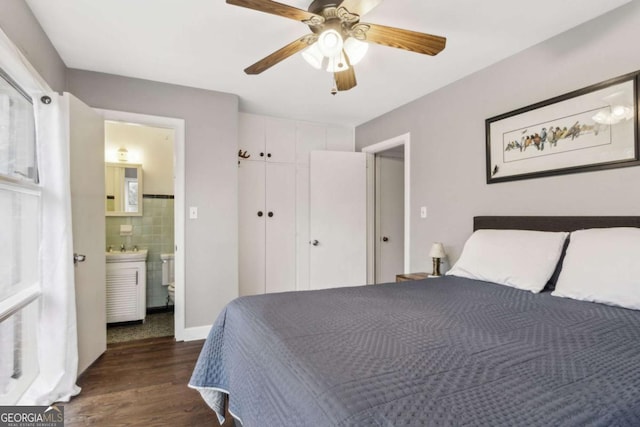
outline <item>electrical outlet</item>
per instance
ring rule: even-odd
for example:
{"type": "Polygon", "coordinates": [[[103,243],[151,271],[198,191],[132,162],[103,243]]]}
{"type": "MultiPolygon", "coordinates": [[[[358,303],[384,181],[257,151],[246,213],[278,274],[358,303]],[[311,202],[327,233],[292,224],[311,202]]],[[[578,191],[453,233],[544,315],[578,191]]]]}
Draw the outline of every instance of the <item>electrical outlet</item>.
{"type": "Polygon", "coordinates": [[[198,217],[198,208],[196,207],[190,207],[189,210],[189,218],[192,219],[197,219],[198,217]]]}
{"type": "Polygon", "coordinates": [[[423,219],[427,218],[427,208],[426,206],[422,206],[420,209],[420,217],[423,219]]]}

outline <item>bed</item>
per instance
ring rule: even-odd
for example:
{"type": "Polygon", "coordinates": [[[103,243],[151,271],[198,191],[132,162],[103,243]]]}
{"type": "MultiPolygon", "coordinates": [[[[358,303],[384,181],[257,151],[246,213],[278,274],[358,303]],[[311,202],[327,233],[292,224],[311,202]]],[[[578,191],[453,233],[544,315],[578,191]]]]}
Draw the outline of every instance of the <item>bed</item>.
{"type": "MultiPolygon", "coordinates": [[[[533,293],[493,283],[459,277],[449,276],[412,282],[244,297],[234,300],[223,311],[209,333],[189,385],[199,391],[221,420],[225,415],[225,403],[238,424],[245,426],[356,426],[472,425],[583,426],[640,425],[640,311],[552,296],[549,292],[533,293]]],[[[567,231],[601,227],[640,227],[639,217],[475,217],[474,229],[513,229],[567,231]]]]}

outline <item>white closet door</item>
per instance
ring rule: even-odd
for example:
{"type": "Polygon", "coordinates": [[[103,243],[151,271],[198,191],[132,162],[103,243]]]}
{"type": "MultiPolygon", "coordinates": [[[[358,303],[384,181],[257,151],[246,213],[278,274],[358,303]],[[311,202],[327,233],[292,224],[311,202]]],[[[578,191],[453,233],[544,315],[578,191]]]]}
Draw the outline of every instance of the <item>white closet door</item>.
{"type": "Polygon", "coordinates": [[[265,162],[242,161],[239,167],[239,270],[239,296],[261,294],[265,292],[265,219],[267,218],[265,210],[265,162]]]}
{"type": "Polygon", "coordinates": [[[285,120],[270,118],[266,118],[266,162],[291,163],[295,163],[295,122],[290,120],[285,120]]]}
{"type": "Polygon", "coordinates": [[[264,161],[265,157],[265,119],[264,117],[251,114],[240,113],[239,118],[239,125],[238,146],[239,150],[250,156],[247,160],[256,161],[264,161]],[[259,156],[261,152],[264,156],[259,156]]]}
{"type": "Polygon", "coordinates": [[[290,291],[295,290],[296,276],[296,174],[295,164],[287,164],[267,163],[266,168],[266,293],[290,291]]]}
{"type": "Polygon", "coordinates": [[[366,247],[367,237],[366,232],[367,216],[366,155],[362,153],[318,151],[310,153],[310,239],[312,243],[310,250],[310,289],[320,289],[334,287],[362,285],[366,284],[366,274],[367,260],[366,247]]]}

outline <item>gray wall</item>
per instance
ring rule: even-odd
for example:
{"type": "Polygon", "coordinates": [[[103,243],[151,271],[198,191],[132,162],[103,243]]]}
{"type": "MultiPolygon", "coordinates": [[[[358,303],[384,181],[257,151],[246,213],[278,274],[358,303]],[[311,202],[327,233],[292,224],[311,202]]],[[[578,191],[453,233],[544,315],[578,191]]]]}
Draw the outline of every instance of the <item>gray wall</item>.
{"type": "Polygon", "coordinates": [[[67,90],[92,107],[184,119],[186,124],[186,208],[197,205],[199,218],[195,220],[186,219],[185,242],[186,274],[185,327],[194,327],[212,324],[222,307],[237,295],[238,266],[237,253],[237,159],[238,98],[234,95],[99,73],[70,69],[67,72],[67,90]]]}
{"type": "Polygon", "coordinates": [[[466,239],[472,233],[472,217],[478,215],[640,215],[640,168],[636,167],[488,185],[485,176],[485,119],[555,96],[640,69],[640,57],[637,43],[640,38],[640,2],[633,2],[606,15],[567,32],[360,126],[356,130],[356,149],[408,132],[411,134],[411,267],[413,271],[431,271],[428,251],[433,241],[443,241],[452,261],[456,260],[466,239]],[[419,206],[428,206],[428,219],[419,218],[419,206]]]}
{"type": "Polygon", "coordinates": [[[123,111],[186,119],[186,206],[199,206],[199,220],[187,220],[185,237],[186,243],[186,312],[185,327],[192,327],[211,324],[224,304],[237,295],[237,168],[236,157],[237,141],[238,99],[233,95],[90,72],[68,70],[24,0],[1,0],[0,5],[0,26],[54,90],[71,92],[90,106],[123,111]]]}
{"type": "Polygon", "coordinates": [[[0,27],[22,52],[32,65],[48,83],[54,91],[61,92],[65,90],[65,78],[66,66],[39,24],[24,0],[0,0],[0,27]]]}

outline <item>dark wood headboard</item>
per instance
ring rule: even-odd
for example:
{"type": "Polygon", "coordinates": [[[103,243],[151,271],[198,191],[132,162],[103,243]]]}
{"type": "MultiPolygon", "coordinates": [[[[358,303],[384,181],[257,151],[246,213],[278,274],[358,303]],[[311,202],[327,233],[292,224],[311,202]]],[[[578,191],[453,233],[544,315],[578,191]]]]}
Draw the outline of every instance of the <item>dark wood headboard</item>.
{"type": "Polygon", "coordinates": [[[565,231],[569,232],[589,228],[628,227],[640,227],[640,217],[630,216],[478,216],[474,218],[474,230],[485,229],[514,229],[558,232],[559,231],[565,231]]]}

